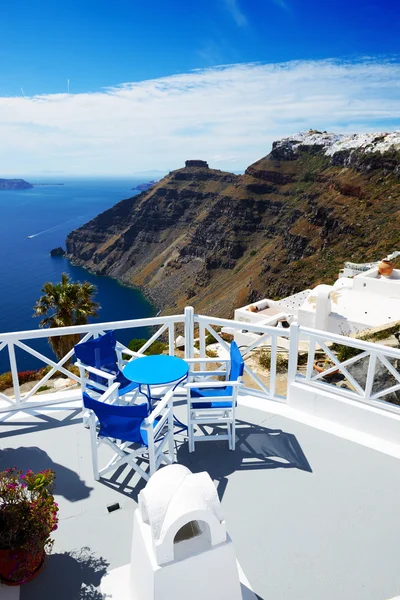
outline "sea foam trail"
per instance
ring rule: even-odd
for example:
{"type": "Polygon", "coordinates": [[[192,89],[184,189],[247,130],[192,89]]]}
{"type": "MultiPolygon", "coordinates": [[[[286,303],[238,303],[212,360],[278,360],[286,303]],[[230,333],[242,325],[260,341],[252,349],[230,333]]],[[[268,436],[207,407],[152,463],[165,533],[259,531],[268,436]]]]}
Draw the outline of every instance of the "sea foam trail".
{"type": "Polygon", "coordinates": [[[39,232],[31,235],[27,236],[28,240],[50,232],[55,231],[63,227],[67,224],[71,223],[89,216],[90,212],[85,214],[77,216],[72,219],[63,222],[57,225],[39,232]]]}

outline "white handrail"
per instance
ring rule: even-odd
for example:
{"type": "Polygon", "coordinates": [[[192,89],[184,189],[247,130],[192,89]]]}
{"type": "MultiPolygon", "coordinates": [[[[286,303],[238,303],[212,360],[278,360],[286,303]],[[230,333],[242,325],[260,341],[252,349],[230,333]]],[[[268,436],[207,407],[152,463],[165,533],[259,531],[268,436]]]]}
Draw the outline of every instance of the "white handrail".
{"type": "Polygon", "coordinates": [[[307,335],[316,338],[321,338],[326,341],[335,342],[339,344],[369,351],[370,350],[382,351],[386,355],[391,356],[398,359],[400,355],[400,350],[374,342],[369,342],[350,337],[311,328],[300,326],[299,329],[300,335],[300,339],[303,339],[303,335],[307,335]]]}
{"type": "MultiPolygon", "coordinates": [[[[195,314],[192,307],[186,307],[184,314],[146,318],[50,329],[31,330],[19,332],[0,333],[0,352],[8,352],[14,390],[14,398],[0,394],[0,413],[32,407],[37,408],[66,401],[62,395],[56,393],[57,400],[50,400],[48,396],[36,395],[41,386],[56,372],[60,372],[79,382],[79,377],[69,373],[64,364],[72,355],[73,350],[59,360],[53,360],[29,346],[23,341],[75,334],[83,334],[83,341],[95,337],[107,330],[135,329],[139,327],[160,326],[143,345],[138,354],[142,354],[162,333],[168,336],[168,351],[173,356],[175,349],[175,325],[184,324],[185,346],[185,358],[191,362],[198,362],[205,367],[210,362],[230,364],[228,359],[206,357],[206,336],[209,331],[225,350],[229,350],[229,345],[214,328],[226,326],[238,333],[244,329],[255,334],[247,346],[240,346],[245,363],[245,372],[257,386],[258,390],[245,388],[246,391],[265,399],[286,400],[277,394],[277,382],[278,338],[289,338],[289,354],[287,380],[287,389],[296,382],[353,400],[359,401],[400,413],[400,407],[384,399],[386,395],[400,391],[400,373],[392,359],[400,361],[400,350],[382,345],[292,324],[290,330],[257,323],[250,323],[195,314]],[[15,347],[34,356],[50,367],[50,371],[25,395],[21,395],[18,373],[18,356],[15,352],[15,347]],[[251,368],[247,360],[253,350],[261,347],[268,338],[271,348],[271,365],[269,371],[269,388],[251,368]],[[322,347],[335,364],[318,375],[313,370],[316,348],[322,347]],[[327,343],[334,342],[341,345],[359,349],[361,353],[346,360],[340,361],[327,343]],[[342,373],[350,385],[348,389],[339,387],[322,379],[336,370],[342,373]],[[299,341],[308,341],[308,358],[305,373],[298,370],[299,341]],[[375,389],[375,371],[383,364],[390,376],[385,389],[375,389]],[[368,361],[361,380],[347,369],[360,360],[368,361]],[[200,342],[200,356],[194,360],[194,328],[199,326],[200,342]]],[[[125,346],[118,341],[118,350],[123,353],[125,346]]],[[[219,374],[220,366],[209,375],[219,374]]]]}
{"type": "Polygon", "coordinates": [[[98,332],[104,330],[115,330],[145,327],[150,327],[156,325],[162,325],[170,323],[184,323],[184,315],[174,315],[176,316],[155,317],[140,319],[135,319],[123,321],[119,321],[72,326],[47,329],[43,329],[29,330],[18,332],[0,333],[0,343],[18,340],[44,338],[83,333],[98,332]]]}
{"type": "Polygon", "coordinates": [[[285,337],[289,338],[289,329],[280,328],[259,324],[253,324],[241,321],[210,317],[203,315],[195,314],[195,323],[199,323],[210,324],[223,327],[225,326],[236,329],[245,329],[246,331],[258,333],[271,333],[277,335],[280,337],[285,337]]]}

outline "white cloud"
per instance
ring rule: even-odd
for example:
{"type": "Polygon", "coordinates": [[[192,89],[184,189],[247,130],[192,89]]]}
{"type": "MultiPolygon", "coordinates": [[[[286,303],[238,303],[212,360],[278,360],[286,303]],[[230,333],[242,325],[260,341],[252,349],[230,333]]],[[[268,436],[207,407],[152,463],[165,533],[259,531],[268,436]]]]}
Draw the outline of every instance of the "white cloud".
{"type": "MultiPolygon", "coordinates": [[[[227,7],[233,18],[238,26],[243,27],[247,25],[247,19],[239,4],[239,0],[224,0],[227,7]]],[[[282,2],[284,0],[278,0],[278,2],[282,2]]]]}
{"type": "Polygon", "coordinates": [[[204,70],[136,83],[129,83],[100,92],[74,95],[61,94],[22,98],[0,98],[0,169],[2,174],[17,174],[21,176],[49,171],[60,171],[73,174],[125,174],[150,169],[173,169],[181,167],[187,158],[202,158],[220,168],[238,171],[269,152],[272,141],[304,129],[313,128],[335,131],[382,131],[400,128],[398,109],[400,96],[400,64],[369,59],[361,62],[308,61],[279,64],[242,64],[204,70]]]}

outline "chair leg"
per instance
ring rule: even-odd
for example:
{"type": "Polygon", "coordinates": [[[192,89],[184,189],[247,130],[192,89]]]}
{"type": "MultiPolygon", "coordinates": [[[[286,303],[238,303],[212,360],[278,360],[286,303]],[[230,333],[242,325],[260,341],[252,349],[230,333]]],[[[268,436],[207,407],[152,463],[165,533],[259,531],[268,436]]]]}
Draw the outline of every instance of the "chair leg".
{"type": "Polygon", "coordinates": [[[189,452],[192,453],[195,451],[195,447],[194,430],[194,424],[192,423],[191,422],[188,428],[189,440],[189,452]]]}
{"type": "Polygon", "coordinates": [[[176,460],[175,454],[174,433],[174,418],[172,409],[170,407],[169,411],[168,420],[168,452],[172,462],[173,464],[176,460]]]}
{"type": "Polygon", "coordinates": [[[92,456],[93,474],[95,481],[99,481],[100,478],[98,464],[98,447],[96,427],[95,420],[92,414],[90,418],[90,428],[91,444],[92,456]]]}
{"type": "Polygon", "coordinates": [[[231,425],[231,450],[234,451],[235,451],[236,438],[235,427],[235,421],[234,419],[231,425]]]}

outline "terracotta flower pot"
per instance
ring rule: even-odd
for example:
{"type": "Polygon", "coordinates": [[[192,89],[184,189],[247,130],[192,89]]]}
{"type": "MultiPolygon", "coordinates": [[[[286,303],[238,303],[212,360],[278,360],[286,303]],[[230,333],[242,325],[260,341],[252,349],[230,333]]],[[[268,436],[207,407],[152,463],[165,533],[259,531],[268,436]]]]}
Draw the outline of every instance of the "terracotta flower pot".
{"type": "Polygon", "coordinates": [[[378,268],[378,270],[381,275],[386,277],[390,276],[393,271],[394,267],[392,262],[388,260],[383,260],[379,263],[378,268]]]}
{"type": "Polygon", "coordinates": [[[252,305],[246,309],[251,312],[255,312],[254,313],[258,312],[258,308],[256,306],[252,305]]]}
{"type": "MultiPolygon", "coordinates": [[[[330,366],[326,366],[324,362],[322,361],[315,361],[313,367],[314,365],[314,369],[319,373],[322,373],[327,370],[333,366],[335,366],[333,364],[330,366]]],[[[325,376],[324,377],[328,379],[338,373],[340,371],[337,369],[333,371],[325,376]]]]}
{"type": "Polygon", "coordinates": [[[30,554],[27,550],[20,548],[14,549],[0,550],[0,581],[5,584],[11,586],[17,586],[31,581],[39,572],[44,562],[45,556],[44,550],[38,554],[30,554]],[[20,579],[15,574],[22,563],[24,566],[24,577],[20,579]]]}

